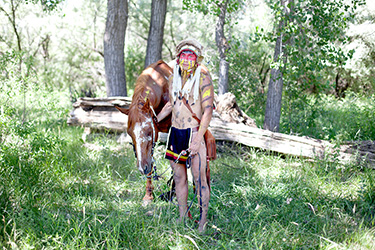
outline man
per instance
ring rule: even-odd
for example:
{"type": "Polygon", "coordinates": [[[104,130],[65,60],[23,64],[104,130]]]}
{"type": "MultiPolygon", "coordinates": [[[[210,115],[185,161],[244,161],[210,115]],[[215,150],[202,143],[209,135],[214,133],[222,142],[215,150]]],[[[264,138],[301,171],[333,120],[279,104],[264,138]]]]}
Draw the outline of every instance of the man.
{"type": "Polygon", "coordinates": [[[203,58],[202,53],[203,46],[194,39],[188,39],[180,42],[176,48],[176,59],[173,66],[173,73],[169,80],[170,100],[157,117],[159,121],[163,119],[172,112],[172,126],[169,135],[165,157],[169,159],[174,173],[173,177],[175,182],[176,195],[179,208],[180,217],[178,221],[183,221],[188,209],[187,202],[188,193],[187,172],[187,168],[191,167],[192,173],[196,186],[198,201],[200,208],[200,218],[198,228],[200,232],[204,231],[207,221],[207,215],[210,196],[210,189],[206,174],[207,163],[206,156],[206,147],[204,139],[204,135],[208,127],[212,117],[213,107],[214,91],[212,81],[209,72],[206,67],[200,64],[203,58]]]}

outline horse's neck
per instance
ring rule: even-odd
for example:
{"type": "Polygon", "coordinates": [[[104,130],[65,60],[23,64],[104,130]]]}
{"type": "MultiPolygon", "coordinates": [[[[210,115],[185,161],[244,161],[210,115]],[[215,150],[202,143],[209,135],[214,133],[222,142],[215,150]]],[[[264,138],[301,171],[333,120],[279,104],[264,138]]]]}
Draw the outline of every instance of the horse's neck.
{"type": "Polygon", "coordinates": [[[150,105],[154,108],[158,107],[161,102],[161,96],[156,92],[160,92],[157,90],[155,90],[152,88],[146,86],[140,89],[139,88],[138,94],[133,98],[133,102],[137,104],[138,105],[142,104],[143,105],[145,104],[148,99],[150,105]]]}
{"type": "Polygon", "coordinates": [[[168,93],[169,89],[168,88],[168,79],[172,71],[170,67],[161,60],[153,65],[145,72],[138,78],[138,81],[143,83],[138,85],[139,87],[135,91],[135,98],[132,99],[138,103],[145,103],[147,99],[150,101],[150,104],[155,110],[160,111],[165,104],[169,96],[168,93]]]}

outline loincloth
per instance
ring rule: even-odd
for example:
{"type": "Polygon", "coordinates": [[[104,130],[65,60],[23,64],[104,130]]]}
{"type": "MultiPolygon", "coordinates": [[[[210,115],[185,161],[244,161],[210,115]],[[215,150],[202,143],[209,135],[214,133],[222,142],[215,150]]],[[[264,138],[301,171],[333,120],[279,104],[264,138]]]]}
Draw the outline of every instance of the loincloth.
{"type": "Polygon", "coordinates": [[[187,159],[188,159],[188,155],[180,155],[181,152],[188,149],[190,145],[192,134],[192,132],[197,131],[197,128],[179,129],[173,127],[172,126],[169,132],[167,145],[165,157],[167,159],[175,161],[178,159],[178,163],[186,163],[187,159]]]}

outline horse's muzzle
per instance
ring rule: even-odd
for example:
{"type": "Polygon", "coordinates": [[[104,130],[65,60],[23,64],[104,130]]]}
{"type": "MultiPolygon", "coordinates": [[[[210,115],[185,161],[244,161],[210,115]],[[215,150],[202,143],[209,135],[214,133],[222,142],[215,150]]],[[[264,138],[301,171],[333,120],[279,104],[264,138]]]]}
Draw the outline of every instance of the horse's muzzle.
{"type": "Polygon", "coordinates": [[[150,167],[149,165],[145,165],[143,171],[141,169],[141,173],[145,174],[143,175],[147,175],[151,172],[152,168],[150,164],[150,167]]]}
{"type": "Polygon", "coordinates": [[[150,173],[151,173],[151,166],[147,166],[146,164],[144,171],[144,174],[147,175],[150,173]]]}

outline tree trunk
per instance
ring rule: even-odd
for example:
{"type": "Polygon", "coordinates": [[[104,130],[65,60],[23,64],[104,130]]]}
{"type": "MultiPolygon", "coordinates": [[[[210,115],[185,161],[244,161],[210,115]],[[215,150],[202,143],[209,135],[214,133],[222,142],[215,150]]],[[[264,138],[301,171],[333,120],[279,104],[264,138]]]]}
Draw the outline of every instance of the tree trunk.
{"type": "Polygon", "coordinates": [[[167,8],[167,0],[152,0],[151,13],[151,20],[148,38],[146,55],[145,62],[145,68],[151,64],[158,61],[162,58],[162,49],[163,39],[165,20],[167,8]]]}
{"type": "MultiPolygon", "coordinates": [[[[268,90],[267,97],[265,114],[265,118],[263,127],[265,130],[269,130],[275,132],[279,132],[280,119],[281,115],[281,103],[282,99],[283,79],[283,75],[281,71],[279,66],[275,66],[277,67],[271,69],[271,73],[268,90]]],[[[282,28],[284,24],[282,19],[279,24],[279,28],[278,31],[280,35],[277,37],[273,61],[275,63],[280,62],[280,56],[283,56],[283,37],[282,28]]],[[[282,0],[281,5],[285,8],[286,1],[282,0]]]]}
{"type": "Polygon", "coordinates": [[[108,0],[108,8],[104,39],[104,61],[105,67],[107,96],[127,96],[126,80],[125,73],[124,48],[125,44],[125,35],[128,17],[128,4],[127,0],[108,0]]]}
{"type": "MultiPolygon", "coordinates": [[[[271,75],[268,89],[266,106],[265,115],[264,126],[262,127],[266,130],[269,130],[275,132],[279,132],[279,127],[281,112],[281,106],[282,94],[283,82],[282,73],[278,67],[271,69],[271,75]]],[[[282,54],[282,34],[277,39],[275,49],[274,58],[274,62],[278,61],[279,56],[282,54]]]]}
{"type": "Polygon", "coordinates": [[[218,80],[219,95],[225,94],[228,90],[228,79],[229,63],[226,59],[226,55],[230,47],[224,35],[225,16],[226,16],[227,7],[229,0],[222,0],[219,6],[220,8],[220,12],[218,20],[216,24],[215,40],[219,51],[220,60],[219,71],[219,82],[218,80]]]}

